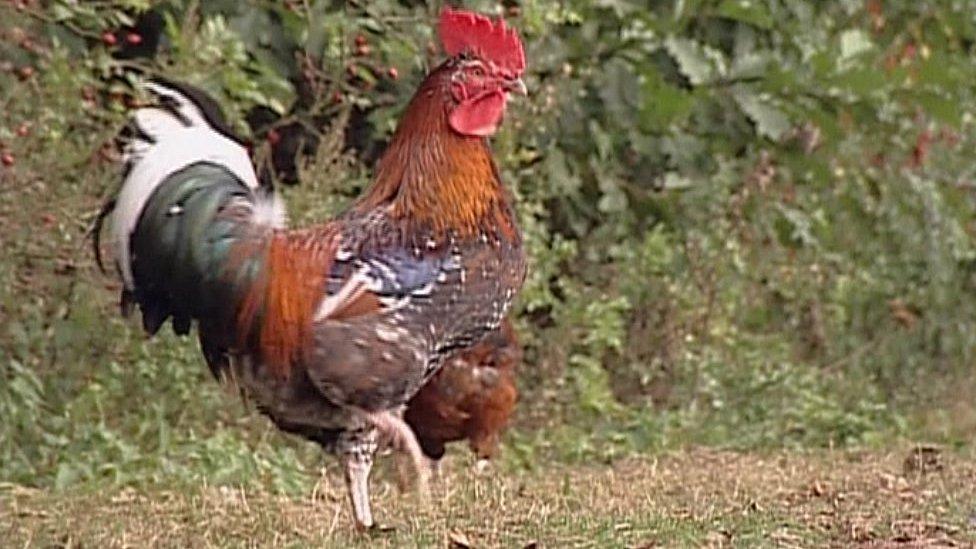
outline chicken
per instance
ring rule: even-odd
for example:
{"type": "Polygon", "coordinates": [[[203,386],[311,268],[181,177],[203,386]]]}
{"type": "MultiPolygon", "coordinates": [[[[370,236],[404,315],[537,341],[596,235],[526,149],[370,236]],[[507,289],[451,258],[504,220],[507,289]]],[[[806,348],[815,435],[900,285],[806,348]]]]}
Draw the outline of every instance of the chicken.
{"type": "Polygon", "coordinates": [[[525,94],[523,46],[515,30],[479,14],[445,8],[439,17],[439,35],[448,58],[429,73],[406,108],[389,146],[376,167],[372,185],[343,214],[328,222],[302,229],[287,229],[280,199],[259,184],[244,146],[225,130],[217,106],[189,88],[171,83],[149,82],[144,85],[156,102],[133,112],[124,153],[124,182],[105,213],[111,217],[116,267],[123,281],[122,313],[139,306],[145,331],[152,335],[170,318],[176,333],[187,334],[195,324],[205,359],[215,377],[234,381],[243,395],[282,430],[305,437],[341,457],[354,518],[359,528],[374,528],[367,481],[378,445],[387,442],[411,457],[423,492],[426,464],[416,438],[401,417],[405,404],[453,353],[472,346],[500,325],[524,280],[526,268],[522,241],[508,191],[504,188],[487,139],[499,128],[511,93],[525,94]]]}
{"type": "Polygon", "coordinates": [[[482,469],[495,454],[501,433],[507,424],[517,400],[515,369],[521,360],[521,350],[510,321],[506,320],[499,329],[476,345],[448,359],[445,365],[408,403],[404,419],[413,430],[425,455],[438,464],[445,452],[445,442],[468,440],[471,451],[476,455],[478,470],[482,469]]]}

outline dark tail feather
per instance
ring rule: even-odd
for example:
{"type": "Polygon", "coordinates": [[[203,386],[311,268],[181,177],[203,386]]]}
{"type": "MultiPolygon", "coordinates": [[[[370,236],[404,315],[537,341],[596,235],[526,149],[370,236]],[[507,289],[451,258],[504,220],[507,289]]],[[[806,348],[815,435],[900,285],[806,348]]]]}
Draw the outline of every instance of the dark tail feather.
{"type": "Polygon", "coordinates": [[[116,198],[111,198],[103,204],[87,236],[92,238],[93,249],[97,265],[102,274],[106,274],[106,270],[102,259],[101,250],[101,231],[105,220],[115,208],[116,202],[116,198]]]}

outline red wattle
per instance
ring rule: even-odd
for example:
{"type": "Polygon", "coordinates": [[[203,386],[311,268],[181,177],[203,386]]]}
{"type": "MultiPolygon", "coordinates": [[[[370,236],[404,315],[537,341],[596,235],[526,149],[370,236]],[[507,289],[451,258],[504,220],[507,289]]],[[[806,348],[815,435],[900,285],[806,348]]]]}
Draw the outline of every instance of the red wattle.
{"type": "Polygon", "coordinates": [[[449,115],[449,123],[452,129],[461,134],[467,136],[484,137],[493,135],[499,126],[505,110],[506,98],[504,92],[497,90],[461,102],[449,115]]]}

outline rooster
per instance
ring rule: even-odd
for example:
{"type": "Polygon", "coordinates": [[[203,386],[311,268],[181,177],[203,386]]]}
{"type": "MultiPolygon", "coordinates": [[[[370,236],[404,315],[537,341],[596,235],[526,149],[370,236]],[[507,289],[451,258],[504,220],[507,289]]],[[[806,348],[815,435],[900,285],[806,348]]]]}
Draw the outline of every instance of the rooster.
{"type": "Polygon", "coordinates": [[[228,379],[283,431],[305,437],[340,456],[356,526],[363,529],[375,528],[368,495],[368,479],[377,447],[386,441],[411,457],[423,493],[426,474],[422,451],[401,414],[406,403],[452,354],[475,344],[500,325],[525,278],[525,254],[508,192],[502,184],[487,139],[498,130],[511,94],[525,94],[523,46],[515,29],[476,13],[444,8],[437,27],[447,59],[429,73],[409,103],[365,193],[333,221],[302,229],[286,229],[282,204],[259,184],[245,148],[224,126],[212,102],[173,83],[149,82],[144,85],[156,101],[133,112],[125,148],[124,184],[110,207],[116,266],[124,283],[121,298],[123,314],[139,306],[144,328],[151,336],[170,318],[175,332],[186,335],[195,323],[206,362],[217,379],[228,379]]]}
{"type": "Polygon", "coordinates": [[[445,452],[445,443],[466,439],[477,460],[476,471],[482,471],[496,452],[500,434],[508,422],[517,399],[514,371],[521,359],[521,350],[510,321],[506,320],[501,327],[476,345],[448,359],[444,367],[409,401],[403,418],[413,430],[425,455],[434,462],[436,469],[445,452]]]}

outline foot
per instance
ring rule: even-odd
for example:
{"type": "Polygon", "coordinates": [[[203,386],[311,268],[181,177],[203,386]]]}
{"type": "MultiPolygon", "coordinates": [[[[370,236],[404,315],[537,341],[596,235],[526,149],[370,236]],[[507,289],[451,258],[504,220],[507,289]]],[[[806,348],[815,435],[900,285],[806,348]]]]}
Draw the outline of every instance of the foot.
{"type": "Polygon", "coordinates": [[[491,468],[491,462],[487,459],[483,458],[477,460],[474,466],[474,472],[476,476],[482,476],[486,474],[491,468]]]}
{"type": "Polygon", "coordinates": [[[391,525],[373,523],[367,526],[357,521],[356,524],[356,528],[359,533],[369,536],[378,535],[382,535],[394,532],[397,529],[391,525]]]}

